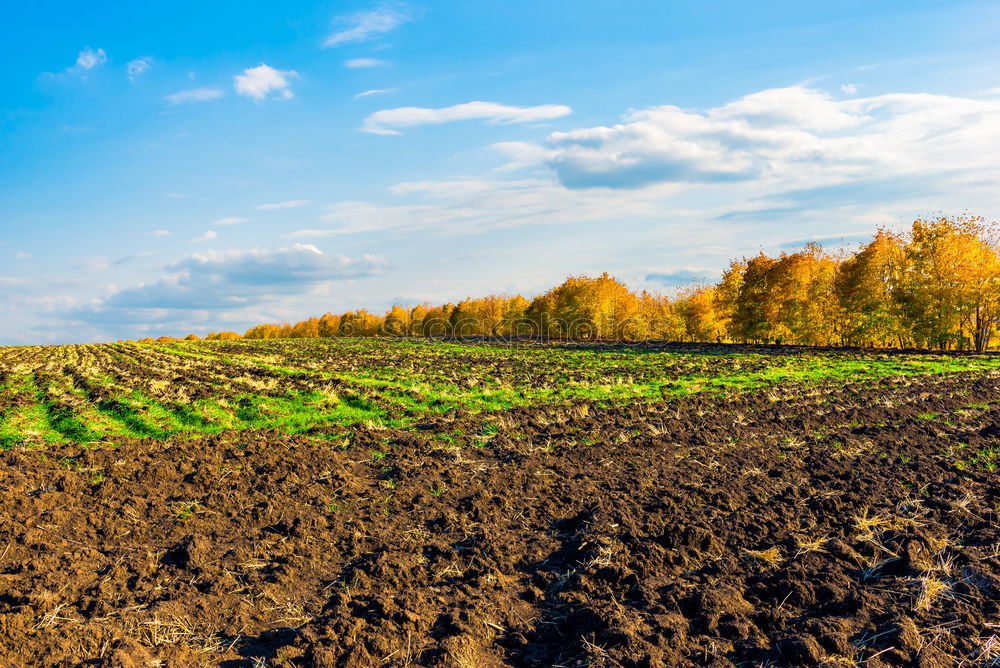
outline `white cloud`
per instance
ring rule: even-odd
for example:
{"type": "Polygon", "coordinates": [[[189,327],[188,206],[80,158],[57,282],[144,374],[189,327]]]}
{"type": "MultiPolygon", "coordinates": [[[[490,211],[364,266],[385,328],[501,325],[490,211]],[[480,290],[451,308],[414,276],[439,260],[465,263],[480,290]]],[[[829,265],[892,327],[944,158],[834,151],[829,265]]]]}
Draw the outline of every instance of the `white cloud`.
{"type": "Polygon", "coordinates": [[[294,96],[290,88],[289,78],[297,75],[296,71],[283,71],[275,69],[265,64],[246,69],[243,74],[234,76],[234,85],[237,93],[258,100],[262,100],[272,93],[277,97],[287,99],[294,96]]]}
{"type": "Polygon", "coordinates": [[[889,94],[875,97],[837,100],[815,89],[797,87],[761,91],[716,108],[690,111],[669,105],[629,113],[621,124],[551,133],[545,146],[506,144],[499,147],[516,158],[544,160],[570,188],[602,187],[633,188],[654,183],[709,183],[749,181],[778,184],[784,189],[949,169],[1000,168],[1000,161],[981,147],[1000,144],[1000,101],[921,94],[889,94]]]}
{"type": "Polygon", "coordinates": [[[361,201],[345,201],[332,206],[323,218],[327,226],[294,232],[286,236],[297,238],[315,238],[367,232],[432,230],[443,233],[471,233],[498,228],[543,224],[556,224],[652,215],[656,212],[653,201],[662,195],[662,188],[645,197],[623,192],[574,192],[548,179],[488,180],[469,179],[426,182],[410,182],[398,184],[390,189],[392,195],[410,201],[392,205],[379,205],[361,201]]]}
{"type": "Polygon", "coordinates": [[[25,260],[32,259],[33,255],[27,252],[18,252],[15,256],[16,259],[21,260],[25,260]]]}
{"type": "Polygon", "coordinates": [[[211,223],[213,225],[222,225],[220,226],[234,225],[242,223],[249,222],[249,218],[237,217],[225,217],[220,219],[216,220],[211,223]]]}
{"type": "Polygon", "coordinates": [[[133,60],[127,63],[126,68],[127,75],[130,81],[134,81],[139,76],[148,70],[152,63],[152,59],[147,57],[142,57],[133,60]]]}
{"type": "Polygon", "coordinates": [[[386,88],[384,89],[373,89],[364,91],[354,95],[355,99],[371,96],[391,93],[396,91],[396,88],[386,88]]]}
{"type": "Polygon", "coordinates": [[[550,153],[544,148],[535,144],[524,142],[499,142],[491,145],[491,148],[505,155],[508,162],[497,170],[500,171],[512,171],[544,163],[550,153]]]}
{"type": "Polygon", "coordinates": [[[371,10],[358,12],[340,17],[337,22],[341,24],[341,29],[328,36],[324,42],[325,47],[334,47],[346,44],[366,41],[374,37],[391,32],[410,19],[409,15],[397,7],[386,5],[381,5],[371,10]]]}
{"type": "Polygon", "coordinates": [[[356,59],[351,59],[344,62],[344,67],[351,69],[356,69],[377,67],[381,66],[388,65],[388,61],[372,58],[354,58],[356,59]]]}
{"type": "Polygon", "coordinates": [[[379,256],[365,255],[355,258],[326,254],[312,244],[295,244],[286,248],[214,251],[186,255],[164,267],[164,276],[157,281],[117,291],[87,309],[81,309],[69,314],[69,319],[97,322],[140,322],[151,319],[169,320],[178,318],[178,311],[254,307],[281,295],[298,295],[304,288],[334,281],[363,277],[378,273],[387,263],[379,256]]]}
{"type": "Polygon", "coordinates": [[[845,94],[852,95],[856,94],[858,90],[858,86],[856,84],[848,83],[840,86],[841,91],[845,94]]]}
{"type": "Polygon", "coordinates": [[[210,87],[199,88],[186,90],[165,96],[165,100],[171,104],[179,104],[193,102],[207,101],[220,98],[224,96],[224,92],[222,89],[210,87]]]}
{"type": "Polygon", "coordinates": [[[311,200],[291,200],[282,202],[262,204],[255,207],[256,210],[277,210],[301,207],[310,204],[311,200]]]}
{"type": "Polygon", "coordinates": [[[172,233],[166,230],[158,229],[160,230],[154,230],[150,232],[150,235],[156,237],[164,237],[171,236],[172,233]]]}
{"type": "MultiPolygon", "coordinates": [[[[665,106],[630,112],[621,124],[550,133],[545,143],[506,142],[492,146],[510,159],[490,177],[397,184],[388,201],[343,201],[330,208],[322,224],[289,234],[296,238],[334,237],[342,234],[381,232],[463,234],[521,225],[571,224],[592,221],[653,226],[667,220],[700,239],[707,234],[725,235],[736,229],[754,230],[759,238],[748,245],[771,244],[771,249],[819,233],[841,240],[905,218],[939,210],[975,212],[995,216],[1000,204],[995,184],[1000,178],[1000,155],[981,148],[1000,144],[1000,100],[916,94],[895,94],[840,100],[816,89],[797,87],[759,92],[713,108],[694,110],[665,106]],[[509,172],[524,172],[519,176],[501,177],[509,172]]],[[[374,116],[371,130],[390,131],[409,123],[442,122],[465,114],[409,113],[397,117],[374,116]]],[[[736,252],[730,244],[719,257],[736,252]]]]}
{"type": "Polygon", "coordinates": [[[446,123],[456,121],[477,119],[500,124],[537,122],[561,117],[572,113],[568,106],[548,104],[531,107],[508,106],[492,102],[474,101],[438,109],[413,107],[403,107],[378,111],[370,115],[365,120],[361,130],[374,134],[391,135],[400,134],[399,128],[446,123]]]}
{"type": "Polygon", "coordinates": [[[4,277],[0,276],[0,287],[18,287],[23,286],[29,283],[24,279],[9,277],[4,277]]]}
{"type": "Polygon", "coordinates": [[[95,50],[88,48],[84,48],[78,55],[76,62],[76,66],[84,70],[90,70],[107,62],[107,56],[104,50],[100,48],[95,50]]]}
{"type": "Polygon", "coordinates": [[[208,230],[203,234],[193,239],[192,239],[191,243],[199,243],[213,240],[219,237],[218,233],[213,230],[208,230]]]}

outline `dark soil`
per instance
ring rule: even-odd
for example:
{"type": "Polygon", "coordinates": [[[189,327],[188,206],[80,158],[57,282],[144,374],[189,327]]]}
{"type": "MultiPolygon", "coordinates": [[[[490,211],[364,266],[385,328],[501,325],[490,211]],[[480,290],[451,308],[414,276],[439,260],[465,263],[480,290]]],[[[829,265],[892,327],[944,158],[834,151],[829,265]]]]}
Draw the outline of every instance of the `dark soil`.
{"type": "Polygon", "coordinates": [[[988,456],[1000,435],[1000,378],[983,374],[852,386],[811,386],[721,398],[700,396],[648,405],[608,408],[585,404],[434,418],[406,431],[337,428],[302,436],[243,432],[188,441],[120,440],[115,447],[0,451],[0,656],[2,665],[222,666],[517,666],[832,665],[904,666],[996,665],[1000,652],[1000,490],[988,456]]]}

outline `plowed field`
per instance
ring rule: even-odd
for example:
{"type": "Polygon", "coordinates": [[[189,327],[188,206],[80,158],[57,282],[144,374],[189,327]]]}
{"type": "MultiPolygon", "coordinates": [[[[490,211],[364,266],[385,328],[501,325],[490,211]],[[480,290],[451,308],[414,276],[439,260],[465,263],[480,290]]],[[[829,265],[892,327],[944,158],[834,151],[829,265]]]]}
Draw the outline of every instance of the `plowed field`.
{"type": "Polygon", "coordinates": [[[317,340],[16,348],[0,349],[0,665],[445,666],[952,666],[1000,666],[1000,484],[1000,358],[994,356],[874,353],[724,346],[606,347],[432,343],[401,340],[317,340]]]}

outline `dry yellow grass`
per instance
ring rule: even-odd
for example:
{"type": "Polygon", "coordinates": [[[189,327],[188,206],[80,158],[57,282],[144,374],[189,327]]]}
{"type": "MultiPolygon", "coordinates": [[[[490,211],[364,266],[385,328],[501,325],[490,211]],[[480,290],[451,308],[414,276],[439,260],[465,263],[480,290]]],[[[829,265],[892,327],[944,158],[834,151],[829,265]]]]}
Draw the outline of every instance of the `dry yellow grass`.
{"type": "Polygon", "coordinates": [[[914,609],[918,611],[929,611],[933,606],[935,602],[943,596],[949,595],[950,591],[950,587],[946,582],[935,575],[931,574],[926,574],[917,579],[918,591],[914,606],[914,609]]]}
{"type": "Polygon", "coordinates": [[[815,552],[821,553],[826,552],[825,546],[829,539],[826,535],[818,538],[796,537],[795,540],[797,549],[796,553],[796,557],[806,553],[815,552]]]}
{"type": "Polygon", "coordinates": [[[746,559],[760,565],[765,565],[771,567],[776,567],[780,565],[784,559],[780,551],[777,547],[773,546],[763,550],[756,550],[744,549],[744,555],[746,559]]]}

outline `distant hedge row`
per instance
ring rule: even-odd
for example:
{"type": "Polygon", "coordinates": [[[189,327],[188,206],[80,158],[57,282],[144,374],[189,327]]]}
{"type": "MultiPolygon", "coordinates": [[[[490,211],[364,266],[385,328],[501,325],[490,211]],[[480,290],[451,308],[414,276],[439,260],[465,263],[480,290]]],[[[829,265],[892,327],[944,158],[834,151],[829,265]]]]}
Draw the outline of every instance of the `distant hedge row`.
{"type": "Polygon", "coordinates": [[[737,342],[987,350],[1000,309],[1000,245],[997,225],[978,217],[942,217],[915,221],[906,234],[881,230],[855,252],[828,252],[817,244],[808,244],[801,250],[772,257],[764,254],[731,262],[718,284],[691,286],[672,295],[633,292],[612,276],[574,277],[530,301],[521,296],[494,295],[443,305],[395,306],[382,316],[363,310],[312,318],[293,324],[262,324],[241,335],[234,332],[210,333],[206,339],[257,339],[353,336],[531,336],[588,339],[661,339],[678,341],[737,342]]]}

